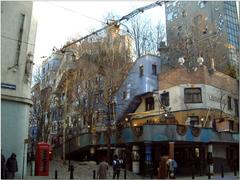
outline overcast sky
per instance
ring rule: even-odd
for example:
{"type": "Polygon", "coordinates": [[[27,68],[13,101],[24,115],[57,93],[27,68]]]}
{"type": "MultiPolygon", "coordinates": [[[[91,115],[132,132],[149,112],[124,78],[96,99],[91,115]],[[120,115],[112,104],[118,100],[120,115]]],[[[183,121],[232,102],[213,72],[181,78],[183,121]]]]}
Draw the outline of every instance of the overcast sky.
{"type": "MultiPolygon", "coordinates": [[[[91,29],[98,29],[103,27],[103,20],[109,12],[113,12],[121,17],[129,13],[137,8],[150,4],[156,1],[39,1],[35,1],[34,4],[33,12],[38,21],[38,26],[36,40],[34,60],[37,65],[43,60],[39,57],[46,56],[50,56],[53,46],[60,48],[68,40],[73,37],[84,36],[88,34],[91,29]]],[[[157,23],[160,19],[165,24],[165,13],[163,7],[158,6],[145,12],[140,15],[143,16],[150,17],[153,23],[157,23]]]]}
{"type": "MultiPolygon", "coordinates": [[[[37,0],[34,1],[33,14],[37,18],[38,22],[38,26],[35,47],[35,53],[34,58],[35,64],[39,64],[43,60],[39,57],[45,56],[49,56],[54,46],[58,48],[65,44],[66,41],[74,37],[84,36],[88,34],[90,30],[94,29],[98,29],[103,27],[102,20],[106,17],[109,12],[113,12],[121,17],[138,8],[152,3],[156,1],[146,0],[134,0],[113,1],[108,0],[104,1],[100,0],[96,1],[88,0],[90,1],[45,1],[37,0]]],[[[160,19],[165,25],[165,14],[164,7],[157,6],[157,7],[146,11],[139,16],[145,16],[151,19],[153,23],[157,23],[160,19]]],[[[239,6],[239,3],[236,4],[239,6]]]]}

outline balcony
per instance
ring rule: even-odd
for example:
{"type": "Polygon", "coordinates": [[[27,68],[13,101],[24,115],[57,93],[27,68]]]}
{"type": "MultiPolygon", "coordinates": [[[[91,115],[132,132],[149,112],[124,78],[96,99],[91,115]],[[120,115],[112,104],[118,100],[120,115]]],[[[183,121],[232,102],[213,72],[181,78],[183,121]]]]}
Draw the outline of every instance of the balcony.
{"type": "MultiPolygon", "coordinates": [[[[112,131],[111,138],[111,145],[124,144],[138,143],[147,142],[163,142],[172,141],[177,142],[210,143],[239,143],[239,133],[223,132],[217,132],[213,130],[215,129],[209,128],[200,128],[182,125],[172,125],[150,124],[141,126],[128,127],[124,128],[120,131],[112,131]]],[[[77,143],[70,146],[75,148],[72,149],[80,149],[85,147],[94,145],[101,146],[106,145],[107,139],[107,135],[106,130],[102,132],[96,132],[95,134],[89,133],[84,133],[74,138],[73,142],[77,143]]]]}

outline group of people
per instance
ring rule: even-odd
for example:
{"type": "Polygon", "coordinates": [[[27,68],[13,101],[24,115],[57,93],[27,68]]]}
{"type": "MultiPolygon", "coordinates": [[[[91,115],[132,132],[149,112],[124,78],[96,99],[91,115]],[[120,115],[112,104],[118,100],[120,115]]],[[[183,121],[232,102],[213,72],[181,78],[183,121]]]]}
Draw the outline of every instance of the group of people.
{"type": "MultiPolygon", "coordinates": [[[[99,167],[97,173],[97,178],[100,179],[107,179],[108,171],[109,167],[108,163],[107,163],[105,158],[103,156],[102,161],[99,165],[99,167]]],[[[117,155],[114,155],[113,164],[112,162],[113,168],[113,179],[117,178],[118,180],[120,176],[120,170],[123,163],[123,161],[119,159],[117,155]]]]}
{"type": "Polygon", "coordinates": [[[9,158],[8,157],[6,164],[5,162],[5,158],[3,154],[1,154],[1,179],[13,179],[15,178],[15,174],[18,170],[17,160],[16,158],[16,154],[14,153],[13,152],[9,158]]]}
{"type": "Polygon", "coordinates": [[[165,156],[163,156],[160,161],[159,166],[158,173],[158,177],[161,179],[169,178],[170,179],[175,179],[176,174],[176,170],[178,166],[176,161],[173,159],[169,157],[165,156]]]}

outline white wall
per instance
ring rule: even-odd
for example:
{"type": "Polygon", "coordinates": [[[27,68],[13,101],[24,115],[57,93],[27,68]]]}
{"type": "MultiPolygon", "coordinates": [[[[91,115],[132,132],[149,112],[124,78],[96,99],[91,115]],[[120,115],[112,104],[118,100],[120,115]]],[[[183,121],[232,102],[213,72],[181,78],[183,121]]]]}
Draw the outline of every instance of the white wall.
{"type": "Polygon", "coordinates": [[[206,90],[207,106],[213,108],[220,109],[220,101],[221,103],[222,101],[222,104],[226,103],[225,108],[223,110],[225,113],[230,114],[234,116],[235,114],[235,108],[233,100],[234,98],[237,99],[238,99],[238,96],[230,92],[224,91],[220,89],[216,88],[215,87],[206,85],[206,90]],[[228,109],[227,98],[229,95],[232,99],[232,110],[230,110],[228,109]],[[220,100],[220,97],[223,97],[223,100],[221,101],[220,100]]]}
{"type": "Polygon", "coordinates": [[[226,102],[227,102],[227,96],[231,96],[232,98],[232,110],[228,110],[227,103],[224,109],[224,112],[234,116],[235,114],[235,108],[233,100],[233,98],[237,98],[238,97],[230,92],[227,92],[217,88],[209,85],[199,84],[193,84],[195,85],[189,84],[181,84],[183,85],[176,86],[160,91],[160,93],[163,93],[163,91],[169,92],[170,102],[171,111],[177,111],[195,109],[205,109],[210,108],[222,110],[220,108],[220,101],[216,101],[216,98],[220,98],[222,94],[223,95],[226,102]],[[202,103],[191,103],[185,104],[184,101],[184,88],[192,88],[190,87],[201,88],[202,92],[202,103]]]}
{"type": "Polygon", "coordinates": [[[30,52],[33,56],[34,51],[37,21],[32,16],[32,8],[33,2],[29,1],[3,1],[1,4],[1,83],[16,85],[16,89],[8,89],[1,87],[1,107],[2,111],[1,116],[1,148],[6,160],[13,152],[17,154],[18,170],[15,177],[19,179],[25,176],[26,172],[26,160],[27,144],[25,143],[28,138],[28,128],[30,104],[32,103],[30,97],[31,73],[31,68],[27,69],[29,73],[25,73],[28,58],[30,52]],[[22,39],[18,38],[22,24],[22,17],[21,13],[25,15],[22,34],[22,39]],[[18,43],[19,39],[21,42],[18,65],[16,63],[18,43]]]}
{"type": "Polygon", "coordinates": [[[26,81],[25,74],[25,70],[27,58],[28,53],[31,53],[33,56],[34,50],[37,24],[35,19],[32,15],[32,7],[33,3],[30,1],[26,2],[16,1],[3,1],[1,4],[1,57],[1,82],[16,85],[16,90],[12,90],[1,88],[2,92],[2,95],[7,95],[9,96],[26,98],[30,99],[30,89],[31,77],[30,81],[26,81]],[[19,58],[19,66],[14,66],[17,56],[17,46],[19,38],[19,32],[21,27],[22,17],[21,13],[25,15],[24,23],[23,27],[22,40],[19,58]]]}

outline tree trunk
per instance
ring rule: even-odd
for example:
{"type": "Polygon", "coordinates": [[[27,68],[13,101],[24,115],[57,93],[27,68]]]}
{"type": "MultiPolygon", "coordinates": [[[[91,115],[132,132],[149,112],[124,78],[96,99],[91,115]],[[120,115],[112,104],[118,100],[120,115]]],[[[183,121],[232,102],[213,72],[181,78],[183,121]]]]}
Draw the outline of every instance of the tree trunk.
{"type": "Polygon", "coordinates": [[[110,131],[110,127],[108,127],[108,134],[107,147],[107,159],[110,166],[111,163],[111,145],[110,141],[111,137],[110,131]]]}
{"type": "Polygon", "coordinates": [[[110,165],[111,161],[111,133],[110,124],[111,126],[110,119],[110,103],[108,103],[108,108],[107,115],[108,119],[107,134],[108,135],[107,142],[107,160],[110,165]]]}

